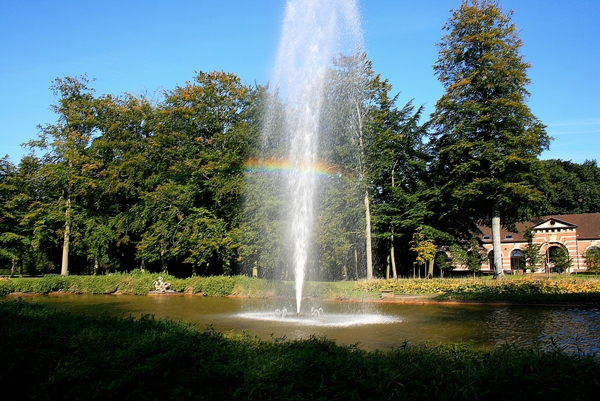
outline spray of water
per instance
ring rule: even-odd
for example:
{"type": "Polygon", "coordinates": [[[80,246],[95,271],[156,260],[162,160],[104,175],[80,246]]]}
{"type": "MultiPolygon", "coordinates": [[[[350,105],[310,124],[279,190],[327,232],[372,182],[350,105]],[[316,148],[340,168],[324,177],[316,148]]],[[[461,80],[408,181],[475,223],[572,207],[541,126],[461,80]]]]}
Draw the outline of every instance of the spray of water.
{"type": "MultiPolygon", "coordinates": [[[[320,126],[326,116],[321,116],[326,97],[324,93],[324,79],[334,57],[355,52],[357,48],[362,46],[362,36],[356,0],[288,0],[286,8],[281,37],[271,84],[284,99],[284,137],[289,139],[289,150],[288,161],[291,172],[288,176],[287,204],[291,206],[289,220],[291,233],[296,293],[297,313],[300,313],[303,285],[309,253],[314,216],[315,191],[316,179],[312,172],[319,161],[318,149],[320,126]]],[[[273,126],[267,122],[266,127],[273,126]]],[[[268,131],[265,136],[272,135],[268,131]]]]}

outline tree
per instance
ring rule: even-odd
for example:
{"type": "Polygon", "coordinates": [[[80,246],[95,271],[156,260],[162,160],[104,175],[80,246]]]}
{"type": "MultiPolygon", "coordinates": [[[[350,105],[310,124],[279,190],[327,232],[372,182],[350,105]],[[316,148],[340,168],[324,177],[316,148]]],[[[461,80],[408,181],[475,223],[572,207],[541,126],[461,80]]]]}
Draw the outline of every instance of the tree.
{"type": "Polygon", "coordinates": [[[568,271],[568,270],[572,265],[572,260],[569,255],[568,250],[562,246],[558,246],[550,249],[550,254],[549,256],[557,272],[560,273],[564,271],[568,271]]]}
{"type": "Polygon", "coordinates": [[[481,246],[477,237],[473,236],[470,241],[466,242],[450,244],[449,250],[452,255],[452,264],[456,267],[463,266],[473,272],[473,276],[475,277],[476,273],[480,271],[481,265],[486,257],[485,251],[481,246]]]}
{"type": "Polygon", "coordinates": [[[431,235],[425,231],[420,227],[415,230],[413,237],[411,241],[411,251],[417,253],[416,260],[419,265],[424,263],[428,263],[429,267],[428,278],[433,278],[433,266],[432,262],[434,258],[437,251],[437,247],[431,238],[431,235]]]}
{"type": "Polygon", "coordinates": [[[587,160],[581,164],[554,159],[542,161],[545,170],[548,175],[551,185],[552,190],[549,195],[549,200],[547,208],[541,213],[545,215],[556,214],[567,214],[596,213],[600,212],[600,170],[595,160],[587,160]]]}
{"type": "Polygon", "coordinates": [[[325,110],[323,115],[335,122],[324,128],[332,130],[334,134],[326,135],[330,140],[331,154],[325,156],[333,159],[335,165],[339,166],[350,172],[360,183],[363,191],[365,248],[367,279],[374,279],[373,264],[371,213],[371,198],[370,189],[371,179],[368,153],[369,147],[373,144],[377,131],[372,123],[372,113],[378,106],[382,96],[386,97],[390,87],[389,83],[374,73],[371,61],[367,59],[366,53],[360,51],[350,56],[341,55],[334,60],[334,68],[329,76],[326,92],[329,97],[328,105],[332,110],[325,110]],[[332,120],[331,115],[336,115],[332,120]]]}
{"type": "Polygon", "coordinates": [[[424,107],[419,108],[415,111],[411,100],[400,110],[391,105],[396,104],[397,96],[391,98],[381,96],[380,107],[373,111],[373,120],[379,132],[368,153],[373,180],[373,220],[376,231],[376,237],[383,239],[384,247],[389,256],[388,273],[391,268],[393,278],[397,278],[398,269],[396,262],[398,256],[409,254],[407,244],[417,228],[424,226],[428,211],[420,197],[420,193],[425,188],[424,181],[427,158],[423,142],[427,126],[418,124],[424,107]]]}
{"type": "Polygon", "coordinates": [[[86,76],[58,78],[53,82],[51,89],[58,98],[58,103],[50,107],[58,117],[56,124],[48,124],[38,127],[40,131],[38,140],[29,141],[27,145],[32,148],[39,148],[47,151],[41,172],[47,182],[54,187],[54,192],[47,201],[39,204],[49,208],[50,214],[63,213],[61,275],[69,275],[68,265],[73,227],[76,219],[81,216],[73,215],[77,208],[76,199],[83,195],[94,186],[90,184],[89,173],[93,168],[90,164],[86,151],[97,131],[96,122],[96,100],[93,94],[94,90],[89,87],[89,81],[86,76]]]}
{"type": "Polygon", "coordinates": [[[529,93],[525,88],[530,82],[526,72],[529,67],[519,52],[522,44],[515,26],[510,20],[512,13],[504,14],[496,0],[463,0],[459,8],[453,12],[444,29],[448,32],[438,44],[439,55],[433,69],[446,90],[437,103],[432,118],[433,131],[431,141],[434,158],[431,168],[434,185],[439,192],[438,199],[442,209],[441,220],[447,227],[454,227],[463,238],[477,232],[476,224],[491,225],[494,250],[494,278],[503,278],[500,248],[500,225],[513,230],[515,222],[525,220],[537,212],[544,201],[545,177],[541,164],[537,158],[550,144],[544,126],[531,112],[526,103],[529,93]]]}
{"type": "Polygon", "coordinates": [[[165,168],[152,176],[153,184],[142,197],[140,209],[147,219],[142,225],[142,241],[137,245],[142,255],[161,261],[165,270],[167,260],[179,260],[191,264],[194,272],[201,265],[208,266],[213,257],[228,269],[239,243],[237,236],[241,213],[240,204],[244,184],[243,175],[249,129],[243,114],[248,107],[251,90],[243,84],[235,74],[220,72],[199,72],[194,81],[170,91],[157,116],[158,122],[152,140],[160,151],[165,168]]]}
{"type": "Polygon", "coordinates": [[[11,275],[14,273],[16,261],[22,257],[22,247],[24,236],[18,231],[19,221],[18,208],[16,207],[19,190],[18,185],[15,179],[17,175],[17,168],[6,156],[0,160],[0,260],[5,259],[10,260],[11,266],[11,275]]]}
{"type": "Polygon", "coordinates": [[[583,255],[585,259],[587,268],[588,271],[598,273],[600,270],[600,247],[596,246],[592,246],[585,251],[583,255]]]}
{"type": "Polygon", "coordinates": [[[534,234],[532,229],[529,226],[524,233],[524,237],[527,241],[527,245],[523,249],[523,253],[525,257],[525,261],[526,265],[530,270],[532,275],[538,267],[543,263],[545,257],[540,251],[544,244],[536,244],[533,242],[534,234]]]}
{"type": "Polygon", "coordinates": [[[440,275],[442,279],[444,276],[444,270],[450,269],[453,267],[451,261],[448,260],[448,256],[445,251],[444,253],[443,251],[437,253],[434,260],[435,266],[437,266],[440,270],[440,275]]]}
{"type": "Polygon", "coordinates": [[[381,184],[380,175],[387,170],[387,178],[393,180],[398,179],[398,185],[402,180],[405,167],[416,152],[410,146],[415,143],[420,134],[417,122],[422,109],[415,111],[410,102],[402,110],[397,110],[395,106],[397,96],[390,96],[391,86],[389,82],[374,72],[371,61],[367,59],[366,53],[359,51],[351,56],[341,55],[333,61],[334,67],[329,75],[325,92],[327,97],[326,108],[322,114],[325,120],[321,125],[328,134],[321,135],[329,142],[324,144],[324,158],[327,163],[354,177],[362,191],[362,199],[364,214],[364,250],[367,280],[374,277],[373,247],[374,239],[374,213],[373,209],[374,199],[381,184]],[[383,161],[381,149],[386,145],[394,148],[383,161]],[[412,152],[406,155],[400,154],[408,147],[412,152]],[[390,169],[395,170],[392,175],[390,169]]]}

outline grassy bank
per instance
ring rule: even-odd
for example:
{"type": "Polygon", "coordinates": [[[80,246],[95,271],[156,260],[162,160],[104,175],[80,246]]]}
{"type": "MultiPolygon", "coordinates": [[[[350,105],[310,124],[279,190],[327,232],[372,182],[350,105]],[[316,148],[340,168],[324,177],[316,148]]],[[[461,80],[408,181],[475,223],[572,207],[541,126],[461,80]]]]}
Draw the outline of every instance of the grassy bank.
{"type": "Polygon", "coordinates": [[[600,304],[600,280],[596,276],[576,275],[555,276],[551,279],[526,276],[510,276],[502,280],[494,280],[490,278],[436,279],[421,279],[413,280],[409,279],[389,281],[381,280],[360,282],[356,284],[355,290],[366,292],[380,292],[385,289],[391,290],[396,294],[436,294],[436,300],[441,301],[449,300],[470,301],[499,301],[525,303],[571,303],[600,304]]]}
{"type": "MultiPolygon", "coordinates": [[[[570,303],[600,304],[600,280],[596,276],[574,275],[568,276],[564,275],[551,278],[536,278],[528,276],[509,277],[503,280],[493,280],[489,278],[472,278],[379,280],[352,282],[305,282],[303,293],[304,297],[350,299],[376,298],[385,290],[390,290],[397,294],[435,294],[438,301],[454,300],[471,301],[499,301],[529,303],[551,303],[555,302],[570,303]]],[[[46,294],[52,292],[98,294],[145,294],[154,289],[153,282],[159,278],[158,274],[138,273],[134,274],[114,274],[103,276],[50,276],[35,278],[16,278],[0,280],[0,296],[16,292],[46,294]]],[[[290,282],[274,281],[238,276],[195,277],[184,279],[165,276],[165,281],[171,282],[171,289],[179,293],[200,294],[207,296],[229,296],[266,297],[289,296],[294,293],[294,285],[290,282]]]]}
{"type": "MultiPolygon", "coordinates": [[[[290,282],[255,279],[244,276],[226,276],[196,277],[181,279],[167,275],[143,273],[125,274],[114,274],[98,276],[64,276],[55,275],[39,277],[0,279],[0,297],[12,293],[22,293],[45,294],[52,292],[91,294],[126,294],[145,295],[155,289],[154,283],[161,275],[165,282],[170,282],[170,289],[178,293],[199,294],[206,296],[243,296],[260,298],[265,297],[288,296],[294,293],[294,283],[290,282]]],[[[330,298],[355,296],[355,283],[351,282],[337,283],[309,282],[304,285],[304,296],[319,298],[330,298]]]]}
{"type": "Polygon", "coordinates": [[[187,399],[286,400],[434,400],[477,399],[481,400],[528,399],[560,400],[565,399],[594,400],[600,388],[600,361],[584,355],[567,355],[560,349],[544,352],[507,346],[491,350],[476,349],[468,344],[409,346],[387,352],[367,352],[354,347],[340,346],[329,340],[314,338],[301,341],[262,341],[246,336],[229,336],[212,331],[200,332],[188,325],[146,317],[139,320],[113,318],[106,316],[80,316],[56,312],[36,304],[7,300],[0,302],[0,353],[3,363],[0,372],[0,386],[4,389],[0,399],[13,400],[22,399],[41,400],[70,399],[135,400],[144,399],[183,400],[187,399]]]}

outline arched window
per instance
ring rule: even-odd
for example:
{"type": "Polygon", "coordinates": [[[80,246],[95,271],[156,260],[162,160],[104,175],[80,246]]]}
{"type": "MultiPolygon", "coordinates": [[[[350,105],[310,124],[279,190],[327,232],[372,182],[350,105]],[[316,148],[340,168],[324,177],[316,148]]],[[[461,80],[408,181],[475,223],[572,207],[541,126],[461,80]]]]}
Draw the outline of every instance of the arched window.
{"type": "Polygon", "coordinates": [[[587,269],[589,271],[598,273],[600,270],[600,247],[596,246],[591,246],[584,252],[583,257],[584,257],[587,269]]]}
{"type": "Polygon", "coordinates": [[[516,249],[512,251],[511,256],[511,270],[515,271],[522,270],[526,270],[525,257],[523,253],[520,249],[516,249]]]}

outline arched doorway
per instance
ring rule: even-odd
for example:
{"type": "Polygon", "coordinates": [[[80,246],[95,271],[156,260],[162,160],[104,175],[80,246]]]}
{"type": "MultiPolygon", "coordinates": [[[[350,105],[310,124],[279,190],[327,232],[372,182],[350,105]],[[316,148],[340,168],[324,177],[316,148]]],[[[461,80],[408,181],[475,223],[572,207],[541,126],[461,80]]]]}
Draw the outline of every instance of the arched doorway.
{"type": "Polygon", "coordinates": [[[524,272],[526,268],[525,257],[524,253],[520,249],[516,249],[511,252],[510,260],[511,262],[511,270],[514,272],[522,271],[524,272]]]}
{"type": "Polygon", "coordinates": [[[555,271],[561,273],[570,267],[572,262],[567,248],[560,244],[558,244],[549,246],[546,255],[546,271],[549,272],[555,271]]]}

